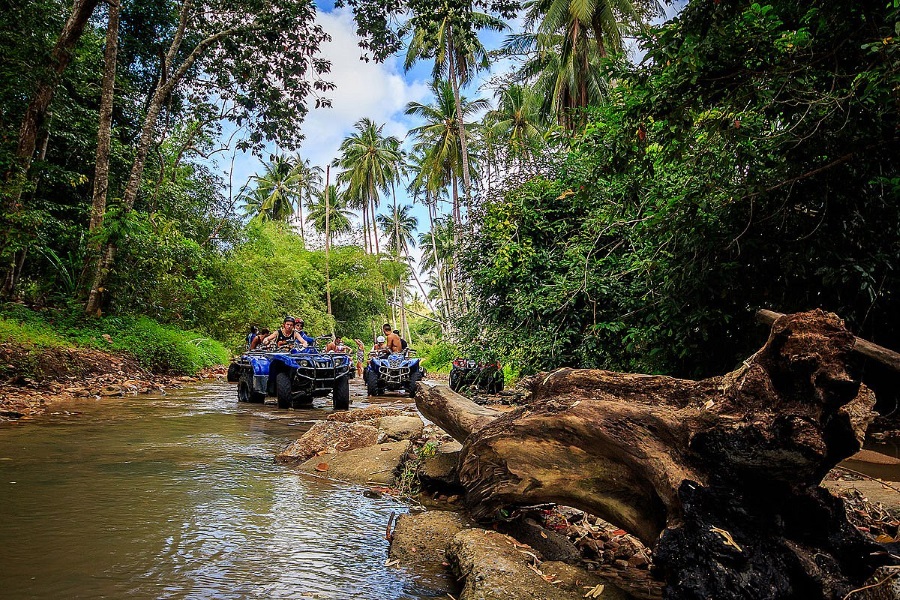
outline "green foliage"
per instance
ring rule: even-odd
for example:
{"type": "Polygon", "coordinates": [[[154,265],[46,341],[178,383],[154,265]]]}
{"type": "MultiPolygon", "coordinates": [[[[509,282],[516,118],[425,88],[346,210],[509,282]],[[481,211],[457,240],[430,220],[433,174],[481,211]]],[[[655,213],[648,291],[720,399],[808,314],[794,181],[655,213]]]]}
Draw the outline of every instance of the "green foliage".
{"type": "Polygon", "coordinates": [[[503,362],[522,365],[524,373],[566,365],[699,376],[729,369],[761,341],[751,317],[757,307],[793,311],[822,307],[846,318],[851,329],[888,346],[900,345],[895,257],[900,253],[900,207],[895,201],[899,166],[894,151],[900,117],[895,95],[898,62],[893,47],[898,12],[879,1],[852,3],[773,2],[753,5],[725,0],[714,5],[693,1],[676,20],[651,33],[645,42],[648,55],[642,66],[614,65],[608,76],[617,82],[605,104],[592,108],[582,136],[543,167],[545,175],[501,190],[484,205],[480,230],[461,258],[477,308],[460,325],[473,338],[481,333],[506,355],[503,362]]]}
{"type": "Polygon", "coordinates": [[[34,323],[18,321],[5,315],[0,315],[0,340],[38,349],[42,348],[71,347],[70,343],[51,329],[34,323]]]}
{"type": "Polygon", "coordinates": [[[107,351],[128,353],[137,359],[142,366],[156,373],[194,374],[203,368],[226,363],[231,356],[222,345],[197,333],[163,325],[146,317],[111,317],[95,320],[84,319],[78,309],[36,312],[17,304],[5,304],[0,310],[0,339],[12,341],[36,349],[51,347],[89,347],[107,351]],[[110,343],[104,336],[109,336],[110,343]]]}
{"type": "Polygon", "coordinates": [[[460,351],[456,345],[446,341],[440,341],[430,344],[418,345],[417,349],[419,356],[423,357],[421,364],[428,372],[441,373],[449,373],[454,359],[460,356],[460,351]]]}

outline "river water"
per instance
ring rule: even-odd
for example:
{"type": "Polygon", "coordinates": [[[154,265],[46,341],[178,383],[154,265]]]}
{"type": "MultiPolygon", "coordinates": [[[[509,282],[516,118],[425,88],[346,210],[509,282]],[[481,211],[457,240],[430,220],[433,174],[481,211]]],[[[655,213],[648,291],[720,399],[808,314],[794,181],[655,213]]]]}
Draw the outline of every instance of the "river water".
{"type": "MultiPolygon", "coordinates": [[[[312,410],[280,410],[272,406],[237,404],[235,387],[215,382],[177,391],[161,397],[141,396],[54,405],[55,414],[25,423],[0,425],[0,598],[189,598],[420,599],[447,595],[435,577],[421,579],[385,565],[388,547],[383,535],[391,512],[404,513],[408,507],[389,498],[371,499],[362,496],[363,488],[332,483],[274,464],[273,455],[329,412],[331,402],[319,399],[312,410]]],[[[355,408],[365,398],[354,397],[355,408]]]]}

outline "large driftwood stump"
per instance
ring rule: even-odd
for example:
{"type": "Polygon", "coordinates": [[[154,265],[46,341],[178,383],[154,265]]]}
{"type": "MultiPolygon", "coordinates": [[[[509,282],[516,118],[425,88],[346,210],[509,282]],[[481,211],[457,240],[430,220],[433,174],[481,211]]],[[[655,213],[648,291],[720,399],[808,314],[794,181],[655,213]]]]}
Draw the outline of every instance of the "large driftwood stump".
{"type": "Polygon", "coordinates": [[[768,342],[734,373],[700,381],[592,370],[563,369],[529,379],[530,396],[527,406],[502,414],[480,407],[442,386],[427,386],[417,403],[421,412],[463,443],[458,477],[466,490],[466,501],[475,516],[488,519],[504,506],[553,502],[584,509],[628,530],[656,551],[655,571],[666,583],[667,598],[840,598],[863,582],[890,557],[846,522],[842,502],[818,486],[826,472],[860,449],[875,397],[848,369],[854,339],[836,316],[816,311],[780,317],[773,325],[768,342]]]}

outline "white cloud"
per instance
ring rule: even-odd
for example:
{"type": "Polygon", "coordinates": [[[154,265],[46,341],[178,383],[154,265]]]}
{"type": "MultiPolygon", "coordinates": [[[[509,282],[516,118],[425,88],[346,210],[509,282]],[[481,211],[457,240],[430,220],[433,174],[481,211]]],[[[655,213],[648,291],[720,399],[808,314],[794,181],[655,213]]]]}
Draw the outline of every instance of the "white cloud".
{"type": "Polygon", "coordinates": [[[355,24],[349,10],[341,9],[327,13],[319,13],[317,20],[332,37],[332,41],[322,45],[321,53],[332,62],[331,71],[325,78],[337,85],[328,95],[332,100],[332,108],[312,109],[303,124],[303,131],[306,138],[301,149],[301,155],[322,167],[335,157],[340,143],[353,129],[353,125],[360,119],[366,117],[379,124],[385,124],[384,133],[403,138],[409,127],[403,112],[409,101],[421,101],[428,96],[428,84],[424,81],[406,81],[400,61],[395,56],[382,63],[361,61],[355,24]]]}

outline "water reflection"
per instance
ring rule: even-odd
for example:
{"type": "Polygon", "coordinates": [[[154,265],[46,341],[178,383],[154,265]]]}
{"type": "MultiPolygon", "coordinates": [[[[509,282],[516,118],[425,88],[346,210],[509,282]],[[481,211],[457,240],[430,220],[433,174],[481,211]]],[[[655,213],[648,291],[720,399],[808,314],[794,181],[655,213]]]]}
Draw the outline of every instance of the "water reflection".
{"type": "Polygon", "coordinates": [[[212,384],[160,398],[135,397],[78,405],[79,416],[58,415],[26,424],[0,427],[0,598],[114,597],[155,598],[359,598],[410,599],[442,596],[446,593],[432,582],[416,583],[384,565],[387,549],[382,535],[390,512],[405,512],[405,507],[389,499],[364,499],[359,490],[308,477],[272,463],[274,453],[309,427],[312,419],[322,418],[323,410],[284,411],[265,406],[236,404],[234,388],[225,384],[212,384]]]}

